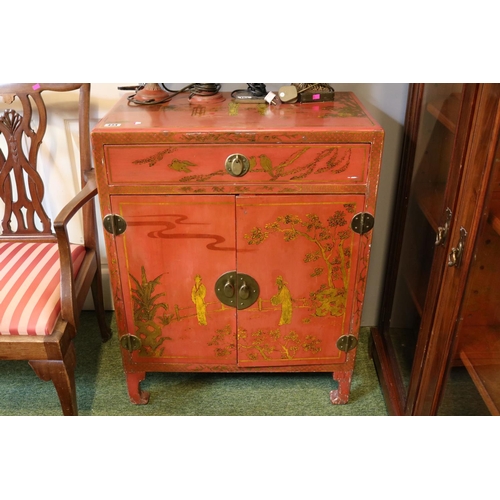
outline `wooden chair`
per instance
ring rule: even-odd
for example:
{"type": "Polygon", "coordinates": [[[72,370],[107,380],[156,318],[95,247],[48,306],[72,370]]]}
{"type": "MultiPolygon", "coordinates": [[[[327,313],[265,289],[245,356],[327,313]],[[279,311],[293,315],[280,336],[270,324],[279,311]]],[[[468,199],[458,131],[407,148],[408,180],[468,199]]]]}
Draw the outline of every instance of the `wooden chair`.
{"type": "Polygon", "coordinates": [[[0,359],[27,360],[39,377],[45,381],[52,380],[58,394],[64,415],[78,415],[74,373],[76,361],[73,339],[77,331],[79,316],[88,293],[91,288],[102,340],[106,341],[112,336],[105,320],[99,250],[96,227],[95,198],[97,191],[91,160],[89,117],[90,84],[20,84],[0,84],[0,197],[4,205],[4,214],[0,230],[0,359]],[[37,167],[38,152],[47,127],[47,108],[41,94],[46,91],[64,92],[79,91],[79,155],[82,190],[60,211],[52,223],[43,206],[44,185],[37,167]],[[83,218],[83,244],[70,244],[67,224],[81,209],[83,218]],[[22,105],[22,112],[6,109],[17,97],[22,105]]]}

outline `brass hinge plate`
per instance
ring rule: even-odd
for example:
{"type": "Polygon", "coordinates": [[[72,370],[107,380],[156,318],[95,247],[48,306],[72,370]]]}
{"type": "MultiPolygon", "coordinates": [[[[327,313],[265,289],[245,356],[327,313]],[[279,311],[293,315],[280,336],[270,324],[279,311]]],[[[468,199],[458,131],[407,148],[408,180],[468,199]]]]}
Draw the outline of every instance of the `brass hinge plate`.
{"type": "Polygon", "coordinates": [[[349,334],[350,335],[344,335],[340,337],[337,341],[337,348],[341,351],[347,352],[357,347],[358,343],[358,342],[357,338],[353,335],[349,334]]]}
{"type": "Polygon", "coordinates": [[[365,213],[361,212],[361,213],[356,214],[353,218],[351,222],[351,227],[353,231],[359,234],[365,234],[372,230],[374,223],[374,217],[369,213],[365,213]]]}
{"type": "Polygon", "coordinates": [[[127,350],[130,352],[132,352],[140,349],[142,345],[140,338],[134,335],[130,334],[126,334],[120,337],[120,344],[122,348],[127,350]]]}
{"type": "Polygon", "coordinates": [[[109,233],[115,236],[123,234],[127,228],[127,224],[124,218],[118,215],[114,214],[107,214],[103,219],[103,225],[105,230],[109,233]]]}

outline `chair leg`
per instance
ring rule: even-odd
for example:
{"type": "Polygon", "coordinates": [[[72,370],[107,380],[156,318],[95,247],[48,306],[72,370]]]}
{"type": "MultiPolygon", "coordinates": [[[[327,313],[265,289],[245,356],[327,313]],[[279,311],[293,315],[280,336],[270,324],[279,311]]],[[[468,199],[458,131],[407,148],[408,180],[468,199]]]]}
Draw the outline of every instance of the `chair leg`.
{"type": "Polygon", "coordinates": [[[94,276],[91,286],[93,300],[94,302],[94,308],[96,313],[99,326],[101,334],[101,338],[103,343],[108,341],[112,336],[112,332],[111,328],[107,325],[105,317],[104,298],[103,291],[102,278],[101,273],[99,267],[98,270],[94,276]]]}
{"type": "Polygon", "coordinates": [[[75,373],[76,359],[75,348],[72,341],[63,360],[39,360],[29,361],[29,363],[39,378],[45,381],[52,381],[58,394],[64,416],[77,416],[78,412],[76,394],[75,373]]]}

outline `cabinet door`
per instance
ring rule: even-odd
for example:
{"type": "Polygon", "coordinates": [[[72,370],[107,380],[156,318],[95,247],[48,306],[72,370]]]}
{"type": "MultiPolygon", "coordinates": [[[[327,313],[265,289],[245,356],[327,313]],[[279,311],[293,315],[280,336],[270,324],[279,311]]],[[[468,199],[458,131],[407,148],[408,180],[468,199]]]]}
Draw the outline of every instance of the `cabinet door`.
{"type": "Polygon", "coordinates": [[[468,415],[500,415],[500,234],[500,140],[495,157],[493,174],[491,178],[489,199],[486,205],[475,241],[465,239],[464,245],[475,245],[457,328],[457,333],[450,371],[446,380],[444,397],[439,408],[439,415],[455,414],[468,415]]]}
{"type": "Polygon", "coordinates": [[[385,346],[385,355],[389,360],[390,381],[386,385],[386,392],[391,392],[391,413],[412,413],[420,386],[420,370],[430,342],[442,276],[446,266],[448,245],[456,216],[457,204],[457,192],[461,178],[478,85],[454,84],[413,84],[407,109],[406,138],[401,166],[402,170],[396,206],[387,276],[384,292],[380,330],[385,346]]]}
{"type": "MultiPolygon", "coordinates": [[[[328,365],[345,362],[347,352],[336,344],[342,335],[357,335],[366,276],[367,244],[360,253],[361,236],[351,229],[351,219],[364,208],[364,195],[338,195],[228,196],[189,195],[183,196],[115,196],[112,200],[113,211],[123,217],[127,224],[126,232],[116,238],[120,278],[124,299],[124,307],[129,333],[140,339],[140,348],[130,353],[130,361],[139,363],[237,365],[241,367],[272,367],[302,365],[328,365]],[[221,277],[235,270],[238,276],[247,276],[258,284],[259,298],[244,308],[234,307],[220,300],[221,277]]],[[[232,279],[233,286],[240,286],[232,279]]]]}
{"type": "Polygon", "coordinates": [[[500,415],[500,175],[500,84],[482,84],[478,97],[477,114],[471,136],[470,151],[464,167],[464,177],[460,194],[461,203],[457,213],[457,225],[450,236],[449,265],[442,282],[443,290],[435,323],[436,341],[430,346],[432,350],[424,364],[422,377],[428,396],[419,398],[421,410],[435,413],[438,405],[438,415],[500,415]]]}
{"type": "Polygon", "coordinates": [[[126,220],[127,228],[123,234],[115,238],[116,242],[119,271],[124,300],[124,309],[129,333],[140,339],[140,348],[131,353],[130,361],[143,363],[224,364],[236,364],[236,309],[222,305],[214,293],[214,285],[219,276],[227,271],[236,269],[235,232],[235,196],[188,195],[184,196],[119,196],[112,197],[112,210],[126,220]]]}
{"type": "Polygon", "coordinates": [[[360,276],[359,258],[360,236],[351,229],[352,218],[364,208],[364,195],[328,195],[238,196],[236,203],[237,235],[237,272],[252,276],[259,284],[260,294],[258,301],[251,307],[238,311],[238,365],[242,367],[257,366],[263,367],[341,363],[347,354],[336,345],[340,336],[351,334],[361,312],[357,298],[364,290],[364,278],[360,276]]]}

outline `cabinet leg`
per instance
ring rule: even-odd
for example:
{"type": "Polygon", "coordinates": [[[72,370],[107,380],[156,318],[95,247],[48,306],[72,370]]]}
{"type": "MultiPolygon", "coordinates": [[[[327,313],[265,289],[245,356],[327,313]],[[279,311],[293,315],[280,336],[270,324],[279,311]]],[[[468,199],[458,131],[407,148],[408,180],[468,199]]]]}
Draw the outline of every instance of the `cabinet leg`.
{"type": "Polygon", "coordinates": [[[350,390],[352,375],[353,371],[340,371],[333,373],[333,379],[338,382],[338,388],[331,391],[330,394],[330,399],[333,404],[346,404],[348,401],[350,390]]]}
{"type": "Polygon", "coordinates": [[[135,372],[133,373],[127,373],[126,376],[127,384],[129,395],[130,400],[132,403],[140,405],[147,404],[149,400],[149,391],[142,391],[140,387],[140,383],[145,379],[146,373],[144,372],[135,372]]]}

